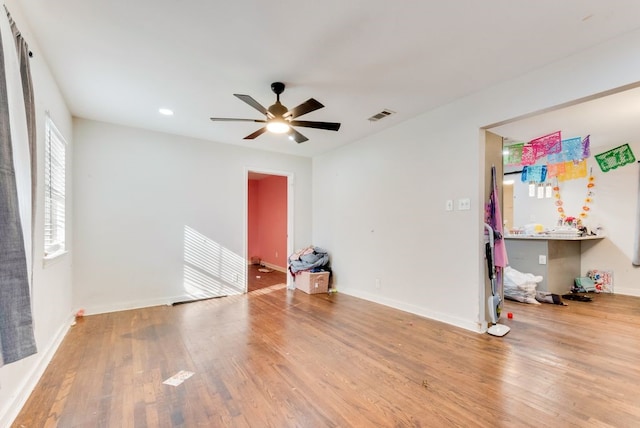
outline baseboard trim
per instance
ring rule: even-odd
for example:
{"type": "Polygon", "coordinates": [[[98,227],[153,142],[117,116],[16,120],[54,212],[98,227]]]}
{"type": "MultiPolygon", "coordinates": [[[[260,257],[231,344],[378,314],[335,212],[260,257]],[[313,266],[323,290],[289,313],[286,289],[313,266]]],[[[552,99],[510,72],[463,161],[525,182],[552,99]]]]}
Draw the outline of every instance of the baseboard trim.
{"type": "Polygon", "coordinates": [[[482,325],[475,321],[468,320],[455,317],[439,312],[435,312],[426,310],[424,308],[387,298],[383,298],[361,290],[355,290],[350,288],[346,289],[339,288],[339,292],[396,309],[424,317],[433,320],[438,321],[474,332],[479,333],[483,332],[482,325]]]}
{"type": "Polygon", "coordinates": [[[640,297],[640,290],[636,289],[616,287],[614,286],[614,294],[626,295],[629,296],[640,297]]]}
{"type": "MultiPolygon", "coordinates": [[[[289,270],[285,267],[283,267],[276,265],[263,261],[262,260],[259,264],[270,269],[285,273],[289,270]]],[[[247,265],[252,265],[251,261],[247,260],[247,265]]]]}
{"type": "Polygon", "coordinates": [[[85,308],[85,315],[92,315],[116,312],[128,310],[144,308],[148,307],[165,305],[169,306],[176,301],[185,300],[185,295],[179,296],[159,298],[144,300],[117,303],[106,305],[90,306],[85,308]]]}
{"type": "Polygon", "coordinates": [[[285,273],[287,272],[287,269],[284,267],[279,266],[269,263],[262,261],[261,264],[266,267],[270,269],[285,273]]]}

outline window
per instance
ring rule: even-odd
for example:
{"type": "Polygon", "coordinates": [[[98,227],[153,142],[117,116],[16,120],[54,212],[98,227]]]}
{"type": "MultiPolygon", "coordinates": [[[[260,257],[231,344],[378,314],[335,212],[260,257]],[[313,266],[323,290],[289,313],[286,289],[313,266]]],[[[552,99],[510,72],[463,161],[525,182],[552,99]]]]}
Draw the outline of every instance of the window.
{"type": "Polygon", "coordinates": [[[52,258],[65,252],[65,194],[66,142],[47,114],[45,129],[45,177],[44,181],[45,191],[44,210],[45,214],[44,235],[44,252],[45,258],[52,258]]]}

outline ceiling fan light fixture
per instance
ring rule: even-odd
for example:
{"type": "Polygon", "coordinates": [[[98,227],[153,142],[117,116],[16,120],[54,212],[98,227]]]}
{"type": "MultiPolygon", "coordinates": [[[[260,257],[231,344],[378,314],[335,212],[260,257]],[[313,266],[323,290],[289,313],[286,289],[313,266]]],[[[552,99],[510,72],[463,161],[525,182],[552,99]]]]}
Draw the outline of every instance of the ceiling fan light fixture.
{"type": "Polygon", "coordinates": [[[267,125],[268,132],[269,131],[273,133],[280,134],[287,133],[290,129],[290,127],[285,121],[281,120],[271,120],[267,125]]]}
{"type": "Polygon", "coordinates": [[[262,119],[223,118],[213,117],[209,119],[215,122],[222,121],[251,122],[259,123],[265,125],[243,138],[246,140],[252,140],[267,132],[278,134],[286,134],[297,143],[302,143],[309,140],[304,135],[297,131],[294,127],[303,127],[327,130],[338,131],[340,127],[340,123],[317,121],[298,120],[299,117],[317,110],[324,107],[322,103],[312,98],[291,109],[289,109],[280,103],[280,94],[284,91],[285,85],[281,82],[274,82],[271,87],[272,91],[276,94],[276,102],[267,109],[261,104],[249,95],[239,94],[234,94],[234,96],[261,113],[266,117],[262,119]]]}

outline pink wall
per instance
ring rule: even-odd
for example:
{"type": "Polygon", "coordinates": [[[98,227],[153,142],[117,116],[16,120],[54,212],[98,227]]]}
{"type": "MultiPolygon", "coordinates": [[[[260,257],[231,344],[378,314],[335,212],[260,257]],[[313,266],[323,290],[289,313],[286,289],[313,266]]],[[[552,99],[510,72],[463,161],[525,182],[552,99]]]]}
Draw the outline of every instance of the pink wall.
{"type": "Polygon", "coordinates": [[[257,256],[267,263],[284,268],[287,266],[287,177],[281,176],[269,176],[260,180],[249,180],[248,205],[248,257],[257,256]]]}

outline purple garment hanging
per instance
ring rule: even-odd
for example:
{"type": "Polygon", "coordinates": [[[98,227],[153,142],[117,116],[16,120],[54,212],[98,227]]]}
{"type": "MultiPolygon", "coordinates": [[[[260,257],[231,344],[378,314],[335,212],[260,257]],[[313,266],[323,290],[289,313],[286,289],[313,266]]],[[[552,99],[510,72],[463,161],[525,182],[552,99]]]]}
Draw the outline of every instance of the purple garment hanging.
{"type": "Polygon", "coordinates": [[[491,190],[489,206],[490,206],[488,222],[494,231],[494,263],[496,267],[504,268],[508,265],[508,261],[505,243],[503,237],[503,225],[500,206],[500,199],[499,199],[495,166],[492,166],[491,172],[492,176],[491,181],[491,190]]]}

